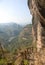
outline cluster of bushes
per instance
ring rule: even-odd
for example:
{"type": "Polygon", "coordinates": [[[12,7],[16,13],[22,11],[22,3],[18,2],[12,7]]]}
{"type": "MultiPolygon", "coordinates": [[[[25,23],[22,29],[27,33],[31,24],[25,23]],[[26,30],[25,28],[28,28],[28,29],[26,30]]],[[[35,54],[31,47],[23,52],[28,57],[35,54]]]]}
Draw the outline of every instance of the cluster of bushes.
{"type": "Polygon", "coordinates": [[[21,63],[21,65],[29,65],[29,61],[27,59],[23,59],[21,63]]]}
{"type": "Polygon", "coordinates": [[[7,63],[8,62],[4,59],[0,59],[0,65],[6,65],[7,63]]]}

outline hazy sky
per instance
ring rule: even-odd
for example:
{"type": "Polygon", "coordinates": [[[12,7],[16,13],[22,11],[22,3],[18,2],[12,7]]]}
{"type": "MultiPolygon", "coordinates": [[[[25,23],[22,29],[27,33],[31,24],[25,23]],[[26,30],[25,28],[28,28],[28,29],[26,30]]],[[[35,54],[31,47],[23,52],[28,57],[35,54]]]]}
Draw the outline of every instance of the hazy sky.
{"type": "Polygon", "coordinates": [[[29,11],[27,4],[27,0],[0,0],[0,23],[3,23],[14,22],[22,24],[30,23],[32,18],[29,11]]]}

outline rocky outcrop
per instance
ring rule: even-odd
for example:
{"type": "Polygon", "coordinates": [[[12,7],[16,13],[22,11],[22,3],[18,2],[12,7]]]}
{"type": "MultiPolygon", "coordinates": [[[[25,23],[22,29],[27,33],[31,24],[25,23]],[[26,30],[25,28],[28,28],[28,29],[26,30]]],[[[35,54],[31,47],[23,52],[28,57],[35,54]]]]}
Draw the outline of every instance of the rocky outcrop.
{"type": "Polygon", "coordinates": [[[33,45],[36,45],[37,50],[38,51],[34,53],[34,58],[35,60],[34,65],[45,65],[45,0],[28,0],[28,5],[33,18],[32,21],[32,26],[33,24],[32,28],[33,40],[33,45]]]}

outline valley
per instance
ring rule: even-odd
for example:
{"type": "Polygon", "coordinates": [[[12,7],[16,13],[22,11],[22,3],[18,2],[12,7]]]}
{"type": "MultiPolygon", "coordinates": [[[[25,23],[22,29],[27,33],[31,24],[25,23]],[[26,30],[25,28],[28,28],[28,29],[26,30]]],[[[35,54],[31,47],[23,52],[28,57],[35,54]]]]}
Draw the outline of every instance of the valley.
{"type": "Polygon", "coordinates": [[[24,27],[21,27],[20,25],[17,24],[15,24],[14,23],[10,25],[5,24],[3,27],[0,26],[0,65],[4,64],[3,65],[13,65],[14,64],[14,65],[20,65],[21,64],[22,65],[22,61],[23,63],[28,63],[28,60],[25,58],[25,54],[27,57],[28,55],[26,55],[28,52],[27,52],[27,48],[29,48],[32,45],[32,24],[29,24],[24,27]],[[7,28],[9,28],[7,29],[7,28]],[[24,54],[22,55],[22,54],[24,54]],[[1,29],[2,28],[2,29],[1,29]],[[15,32],[14,31],[15,31],[15,32]],[[24,60],[24,61],[23,60],[24,60]]]}

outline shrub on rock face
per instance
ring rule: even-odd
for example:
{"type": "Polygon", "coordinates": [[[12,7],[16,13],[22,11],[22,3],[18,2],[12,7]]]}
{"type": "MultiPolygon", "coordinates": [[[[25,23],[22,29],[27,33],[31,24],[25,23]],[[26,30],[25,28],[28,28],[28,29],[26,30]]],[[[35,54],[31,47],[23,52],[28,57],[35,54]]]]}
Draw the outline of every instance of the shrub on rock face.
{"type": "Polygon", "coordinates": [[[0,59],[0,65],[6,65],[7,63],[5,59],[0,59]]]}
{"type": "Polygon", "coordinates": [[[29,65],[29,61],[25,59],[24,60],[24,65],[29,65]]]}

